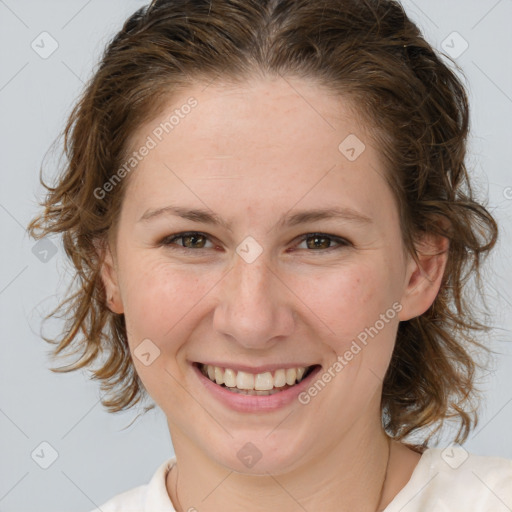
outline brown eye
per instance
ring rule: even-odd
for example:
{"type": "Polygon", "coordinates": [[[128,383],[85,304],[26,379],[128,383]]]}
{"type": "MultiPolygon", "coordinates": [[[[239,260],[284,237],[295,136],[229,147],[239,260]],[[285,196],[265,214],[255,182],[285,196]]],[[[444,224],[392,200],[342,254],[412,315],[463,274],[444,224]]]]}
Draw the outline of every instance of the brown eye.
{"type": "Polygon", "coordinates": [[[160,243],[160,245],[170,247],[174,246],[178,246],[178,248],[189,249],[201,249],[208,248],[205,245],[209,239],[205,234],[197,232],[187,232],[169,236],[163,239],[160,243]]]}
{"type": "Polygon", "coordinates": [[[331,244],[331,240],[329,237],[321,236],[313,235],[315,236],[308,237],[307,240],[307,245],[309,249],[325,249],[329,248],[331,244]]]}
{"type": "Polygon", "coordinates": [[[322,250],[336,249],[341,247],[350,245],[350,243],[346,240],[337,236],[320,233],[313,233],[302,236],[301,242],[306,242],[306,248],[314,251],[317,250],[323,251],[322,250]]]}
{"type": "Polygon", "coordinates": [[[203,248],[205,243],[206,237],[200,234],[196,235],[189,235],[181,237],[184,243],[183,242],[184,247],[195,248],[203,248]]]}

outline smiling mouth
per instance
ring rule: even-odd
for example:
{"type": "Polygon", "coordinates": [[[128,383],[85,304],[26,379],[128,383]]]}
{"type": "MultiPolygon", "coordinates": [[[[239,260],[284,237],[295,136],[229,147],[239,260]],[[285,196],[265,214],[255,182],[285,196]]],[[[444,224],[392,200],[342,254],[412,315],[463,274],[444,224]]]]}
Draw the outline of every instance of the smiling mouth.
{"type": "Polygon", "coordinates": [[[199,363],[195,363],[203,375],[213,382],[231,392],[247,395],[254,395],[263,396],[270,395],[281,392],[296,385],[306,378],[314,369],[321,365],[314,365],[306,367],[279,369],[256,374],[199,363]]]}

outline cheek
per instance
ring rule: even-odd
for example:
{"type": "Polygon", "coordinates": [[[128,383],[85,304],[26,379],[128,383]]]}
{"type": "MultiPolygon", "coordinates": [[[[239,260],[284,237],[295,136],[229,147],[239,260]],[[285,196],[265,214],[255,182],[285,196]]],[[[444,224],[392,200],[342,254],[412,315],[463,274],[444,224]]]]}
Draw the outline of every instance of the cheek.
{"type": "Polygon", "coordinates": [[[209,275],[207,279],[197,271],[186,265],[181,266],[173,265],[161,258],[146,258],[140,257],[126,262],[123,268],[122,292],[129,346],[133,355],[133,360],[136,370],[146,389],[154,400],[163,408],[168,401],[174,402],[180,400],[180,393],[175,379],[183,379],[182,368],[177,363],[177,356],[183,344],[198,323],[196,317],[201,313],[201,301],[219,278],[214,272],[203,273],[209,275]],[[148,366],[137,355],[150,352],[150,360],[148,366]]]}
{"type": "Polygon", "coordinates": [[[189,317],[194,314],[194,309],[208,293],[212,286],[220,278],[215,271],[203,272],[191,265],[171,265],[167,259],[158,257],[154,258],[136,257],[126,261],[123,274],[123,303],[130,344],[135,345],[145,338],[152,339],[161,346],[169,346],[173,339],[179,339],[176,333],[182,325],[186,324],[189,317]]]}
{"type": "Polygon", "coordinates": [[[311,278],[302,278],[290,287],[299,291],[298,295],[310,312],[307,317],[314,317],[318,319],[315,324],[325,335],[326,339],[332,340],[332,344],[338,344],[341,350],[348,341],[355,337],[367,327],[374,324],[392,305],[395,300],[396,293],[390,279],[390,269],[383,269],[381,265],[371,262],[340,267],[336,269],[330,269],[311,278]]]}

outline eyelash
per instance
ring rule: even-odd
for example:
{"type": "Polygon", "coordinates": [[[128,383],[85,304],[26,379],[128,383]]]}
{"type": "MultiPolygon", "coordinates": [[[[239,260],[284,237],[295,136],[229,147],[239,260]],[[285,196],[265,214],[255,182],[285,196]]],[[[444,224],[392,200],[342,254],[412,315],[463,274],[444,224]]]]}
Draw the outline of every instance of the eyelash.
{"type": "MultiPolygon", "coordinates": [[[[211,242],[211,241],[208,235],[204,233],[195,231],[188,232],[184,232],[167,236],[158,243],[158,245],[174,250],[174,249],[188,251],[201,251],[209,248],[201,248],[195,249],[177,245],[173,242],[177,240],[190,236],[199,236],[204,237],[211,242]]],[[[351,242],[343,238],[333,235],[315,232],[305,234],[300,237],[299,242],[301,243],[311,238],[315,238],[316,237],[329,239],[335,241],[338,245],[334,247],[329,247],[325,249],[304,249],[309,252],[329,252],[333,250],[338,250],[342,248],[352,246],[351,242]]]]}

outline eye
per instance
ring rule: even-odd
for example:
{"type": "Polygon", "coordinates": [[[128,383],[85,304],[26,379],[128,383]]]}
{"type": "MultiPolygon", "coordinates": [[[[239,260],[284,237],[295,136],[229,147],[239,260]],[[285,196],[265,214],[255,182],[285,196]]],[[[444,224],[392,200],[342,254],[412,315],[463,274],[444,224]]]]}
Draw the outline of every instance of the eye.
{"type": "MultiPolygon", "coordinates": [[[[352,245],[349,241],[338,236],[321,233],[309,233],[301,236],[299,241],[306,244],[306,250],[313,251],[325,252],[329,250],[333,250],[352,245]],[[333,242],[337,245],[332,246],[333,242]]],[[[205,249],[214,247],[206,247],[206,243],[210,240],[208,235],[200,232],[184,232],[165,237],[159,244],[170,248],[186,249],[205,249]]],[[[296,250],[295,247],[292,251],[296,250]]]]}
{"type": "Polygon", "coordinates": [[[327,250],[333,250],[338,249],[345,246],[349,246],[352,244],[348,241],[338,236],[321,233],[309,233],[301,237],[301,242],[306,242],[307,249],[324,252],[327,250]],[[338,245],[331,247],[333,241],[338,245]]]}
{"type": "Polygon", "coordinates": [[[198,232],[187,232],[169,236],[163,239],[158,245],[168,246],[177,245],[181,249],[204,249],[206,241],[208,240],[208,236],[202,233],[198,232]],[[174,243],[177,240],[182,240],[179,244],[174,243]]]}

